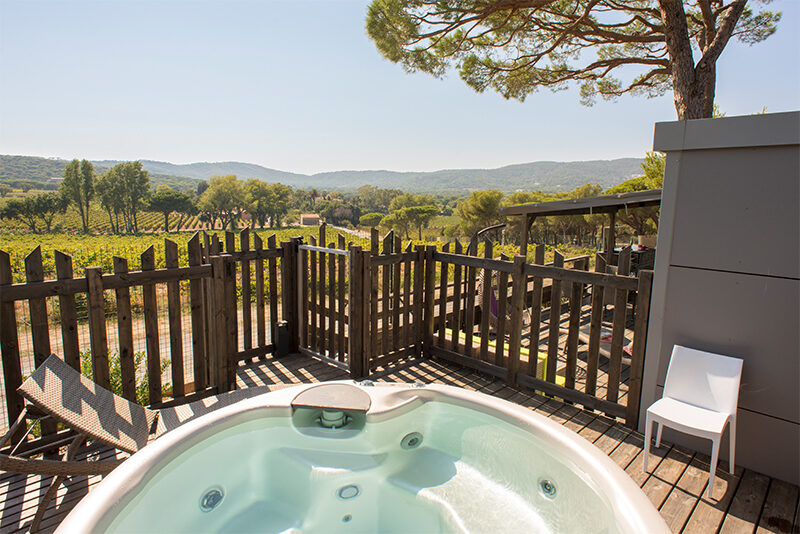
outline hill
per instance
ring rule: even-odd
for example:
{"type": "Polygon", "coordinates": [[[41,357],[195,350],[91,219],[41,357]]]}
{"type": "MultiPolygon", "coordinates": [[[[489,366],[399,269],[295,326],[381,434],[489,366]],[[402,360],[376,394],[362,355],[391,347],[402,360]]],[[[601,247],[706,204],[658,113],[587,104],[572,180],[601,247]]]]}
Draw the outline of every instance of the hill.
{"type": "Polygon", "coordinates": [[[420,192],[465,192],[493,188],[508,192],[520,190],[566,191],[587,183],[599,183],[604,189],[620,183],[633,176],[641,174],[641,159],[634,158],[575,162],[539,162],[511,165],[494,169],[450,169],[431,172],[405,173],[386,171],[343,171],[316,174],[311,177],[323,188],[336,189],[347,183],[351,188],[367,184],[383,187],[391,187],[420,192]]]}
{"type": "MultiPolygon", "coordinates": [[[[290,185],[294,182],[301,181],[308,176],[268,168],[255,164],[236,162],[220,162],[214,163],[202,162],[187,164],[178,164],[149,160],[139,160],[143,163],[143,168],[151,173],[192,178],[199,180],[206,180],[212,176],[219,175],[235,175],[241,179],[257,179],[270,182],[282,182],[290,185]]],[[[110,167],[121,162],[116,160],[102,160],[93,163],[106,167],[110,167]]]]}
{"type": "MultiPolygon", "coordinates": [[[[59,186],[59,182],[50,179],[63,177],[67,161],[59,159],[28,156],[0,155],[0,183],[5,183],[17,188],[26,185],[41,189],[55,189],[59,186]]],[[[152,186],[165,184],[175,189],[195,189],[200,180],[191,177],[177,176],[151,171],[150,175],[152,186]]],[[[96,172],[100,174],[118,162],[93,162],[96,172]]]]}
{"type": "MultiPolygon", "coordinates": [[[[448,169],[430,172],[401,172],[382,170],[324,172],[310,175],[287,172],[242,162],[228,162],[179,164],[141,159],[144,168],[149,171],[154,185],[165,183],[177,189],[195,188],[198,181],[217,175],[234,174],[243,180],[252,178],[272,182],[279,182],[299,188],[311,188],[346,191],[365,185],[431,193],[466,193],[470,191],[493,188],[508,192],[520,190],[566,191],[587,183],[599,183],[604,189],[616,185],[633,176],[641,174],[641,158],[623,158],[622,159],[569,162],[544,161],[511,165],[493,169],[448,169]]],[[[45,180],[52,176],[62,176],[66,161],[22,156],[0,156],[0,180],[9,179],[45,180]]],[[[120,162],[114,160],[93,161],[99,171],[120,162]]]]}

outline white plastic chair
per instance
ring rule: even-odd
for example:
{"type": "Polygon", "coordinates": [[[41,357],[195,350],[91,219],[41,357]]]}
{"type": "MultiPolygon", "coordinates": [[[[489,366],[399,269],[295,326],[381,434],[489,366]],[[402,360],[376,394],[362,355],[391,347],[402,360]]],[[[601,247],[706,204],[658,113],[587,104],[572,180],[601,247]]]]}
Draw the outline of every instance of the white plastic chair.
{"type": "Polygon", "coordinates": [[[647,472],[652,423],[657,423],[656,447],[660,446],[662,430],[665,426],[712,441],[712,451],[707,496],[711,498],[718,458],[720,441],[726,425],[730,423],[730,448],[729,471],[734,474],[736,415],[743,360],[675,345],[670,360],[662,398],[647,408],[643,470],[647,472]]]}

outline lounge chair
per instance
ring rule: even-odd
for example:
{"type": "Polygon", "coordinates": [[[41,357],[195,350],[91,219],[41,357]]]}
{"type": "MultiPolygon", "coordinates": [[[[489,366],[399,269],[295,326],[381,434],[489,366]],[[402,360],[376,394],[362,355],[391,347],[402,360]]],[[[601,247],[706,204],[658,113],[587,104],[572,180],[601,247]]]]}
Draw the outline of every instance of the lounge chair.
{"type": "Polygon", "coordinates": [[[54,477],[39,505],[30,528],[30,532],[36,532],[49,503],[66,477],[107,474],[123,462],[125,458],[109,460],[76,460],[75,456],[86,440],[109,446],[129,454],[137,452],[151,440],[190,420],[222,407],[270,390],[271,386],[237,390],[182,405],[155,411],[131,402],[99,386],[79,373],[55,355],[51,355],[17,390],[29,403],[0,441],[0,449],[7,447],[12,452],[0,455],[0,470],[5,471],[54,477]],[[26,419],[46,420],[52,419],[73,430],[68,437],[29,451],[24,445],[26,419]],[[61,460],[31,457],[64,446],[68,447],[61,460]]]}

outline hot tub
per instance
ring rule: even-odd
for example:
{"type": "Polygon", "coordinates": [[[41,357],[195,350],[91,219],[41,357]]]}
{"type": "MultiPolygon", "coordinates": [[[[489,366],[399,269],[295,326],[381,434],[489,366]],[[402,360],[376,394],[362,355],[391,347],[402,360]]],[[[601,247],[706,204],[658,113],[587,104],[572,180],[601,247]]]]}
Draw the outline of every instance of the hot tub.
{"type": "Polygon", "coordinates": [[[261,395],[196,419],[157,439],[121,465],[87,495],[61,524],[57,532],[293,532],[478,533],[513,532],[650,533],[669,532],[667,526],[638,486],[610,459],[583,438],[529,409],[487,395],[443,385],[373,384],[344,381],[293,387],[261,395]]]}

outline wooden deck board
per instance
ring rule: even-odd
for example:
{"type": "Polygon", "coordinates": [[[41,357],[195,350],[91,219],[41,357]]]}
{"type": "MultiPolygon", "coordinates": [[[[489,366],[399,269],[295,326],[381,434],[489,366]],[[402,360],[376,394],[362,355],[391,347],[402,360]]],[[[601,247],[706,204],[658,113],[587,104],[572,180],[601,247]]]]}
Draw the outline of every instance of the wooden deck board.
{"type": "MultiPolygon", "coordinates": [[[[800,531],[800,488],[739,467],[735,475],[727,474],[727,464],[720,462],[712,498],[707,500],[704,494],[708,480],[708,457],[664,442],[660,448],[651,447],[649,472],[642,470],[643,435],[608,417],[522,389],[511,387],[503,382],[452,364],[430,359],[417,359],[394,363],[376,370],[372,379],[387,382],[415,382],[448,384],[492,395],[526,407],[574,431],[594,444],[625,470],[659,509],[672,531],[689,533],[724,532],[792,533],[800,531]]],[[[348,373],[323,361],[299,355],[293,355],[280,359],[268,358],[244,363],[237,368],[237,386],[241,388],[275,384],[316,382],[349,378],[348,373]]],[[[0,512],[0,533],[24,532],[33,517],[39,499],[49,478],[0,473],[0,494],[2,501],[0,512]]],[[[101,477],[80,477],[62,485],[42,524],[42,532],[51,532],[93,485],[99,481],[101,477]]]]}
{"type": "Polygon", "coordinates": [[[769,477],[749,470],[745,470],[738,488],[719,531],[720,534],[726,534],[753,530],[753,525],[757,525],[765,500],[770,481],[769,477]]]}
{"type": "Polygon", "coordinates": [[[798,509],[798,497],[800,493],[798,487],[779,480],[771,480],[756,534],[776,533],[787,534],[792,533],[793,521],[798,509]]]}

